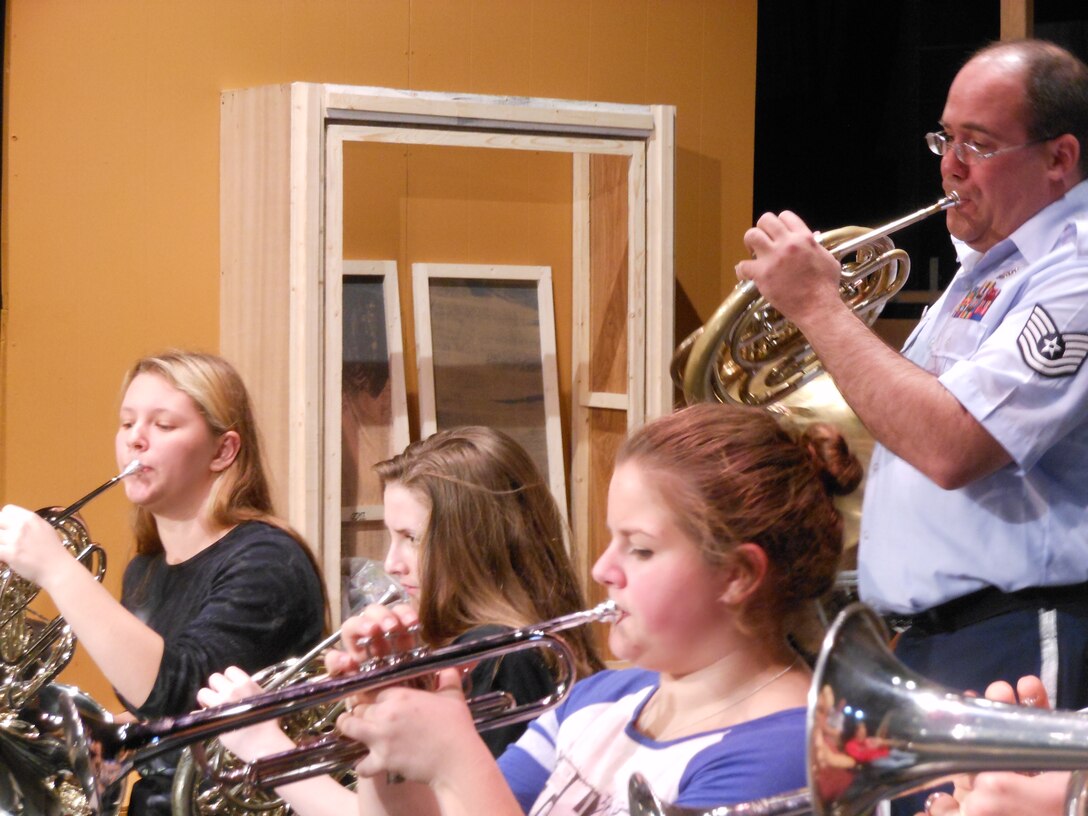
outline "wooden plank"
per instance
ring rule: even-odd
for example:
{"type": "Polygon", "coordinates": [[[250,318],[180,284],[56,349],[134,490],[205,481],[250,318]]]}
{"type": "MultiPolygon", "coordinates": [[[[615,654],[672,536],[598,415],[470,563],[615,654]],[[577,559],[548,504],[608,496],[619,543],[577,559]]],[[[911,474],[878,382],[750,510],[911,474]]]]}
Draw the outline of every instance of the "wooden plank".
{"type": "Polygon", "coordinates": [[[566,153],[579,152],[624,155],[631,155],[644,149],[642,141],[547,135],[531,135],[511,133],[479,132],[470,130],[418,129],[399,127],[384,127],[365,125],[332,125],[343,130],[345,140],[376,143],[523,150],[566,153]]]}
{"type": "Polygon", "coordinates": [[[628,411],[630,407],[630,397],[626,394],[621,394],[601,392],[591,392],[582,400],[581,405],[588,408],[603,408],[620,411],[628,411]]]}
{"type": "MultiPolygon", "coordinates": [[[[322,86],[295,82],[292,86],[291,122],[290,187],[291,200],[289,285],[291,293],[289,368],[288,386],[289,406],[288,429],[291,459],[290,482],[288,489],[289,506],[298,527],[323,557],[324,542],[321,536],[321,421],[323,272],[323,208],[322,193],[327,169],[322,161],[324,133],[322,86]]],[[[273,326],[270,330],[282,332],[282,326],[273,326]]]]}
{"type": "MultiPolygon", "coordinates": [[[[342,128],[329,127],[326,133],[325,148],[324,278],[322,334],[322,416],[321,455],[322,477],[321,505],[323,509],[322,528],[322,564],[330,607],[334,616],[342,611],[341,565],[343,545],[341,474],[343,450],[342,406],[343,314],[343,245],[344,171],[342,128]]],[[[334,623],[341,623],[334,617],[334,623]]]]}
{"type": "Polygon", "coordinates": [[[1033,37],[1034,7],[1034,0],[1001,0],[1000,7],[1000,40],[1009,40],[1033,37]]]}
{"type": "Polygon", "coordinates": [[[220,219],[221,290],[220,297],[220,352],[236,366],[252,396],[277,512],[290,518],[287,495],[290,460],[288,441],[288,403],[284,386],[282,362],[288,355],[288,333],[270,334],[268,326],[286,326],[290,319],[288,226],[291,206],[288,172],[290,149],[290,86],[272,86],[243,91],[229,91],[221,96],[220,219]],[[252,201],[262,201],[262,207],[249,206],[252,201]]]}
{"type": "Polygon", "coordinates": [[[628,183],[629,159],[625,157],[591,156],[590,161],[590,213],[589,326],[588,389],[601,392],[628,393],[628,351],[629,323],[628,318],[630,275],[628,253],[630,249],[628,183]]]}
{"type": "MultiPolygon", "coordinates": [[[[627,230],[628,243],[627,262],[628,266],[627,307],[628,337],[626,394],[640,394],[640,399],[630,401],[627,419],[629,430],[644,424],[646,400],[647,323],[650,306],[646,298],[646,212],[645,157],[642,151],[630,158],[628,165],[627,192],[627,230]]],[[[654,304],[655,311],[660,306],[654,304]]]]}
{"type": "Polygon", "coordinates": [[[652,114],[646,106],[569,100],[410,91],[375,87],[328,85],[328,105],[331,118],[350,118],[352,114],[386,114],[398,120],[415,117],[418,124],[426,124],[428,118],[439,118],[463,122],[464,126],[482,127],[499,124],[507,128],[515,124],[535,125],[569,132],[581,128],[587,131],[620,132],[633,137],[642,136],[651,131],[654,125],[652,114]]]}
{"type": "Polygon", "coordinates": [[[572,325],[571,362],[573,402],[571,420],[571,525],[573,539],[572,556],[577,572],[590,585],[588,546],[590,518],[589,473],[591,439],[586,401],[590,393],[588,370],[590,355],[589,313],[590,305],[589,283],[590,279],[590,178],[590,155],[577,152],[572,158],[572,290],[572,325]]]}
{"type": "Polygon", "coordinates": [[[673,351],[676,344],[675,329],[674,263],[675,121],[676,111],[674,106],[653,106],[654,132],[646,144],[646,266],[645,287],[647,307],[646,331],[645,418],[649,420],[672,412],[674,404],[674,390],[669,369],[673,351]]]}
{"type": "MultiPolygon", "coordinates": [[[[615,460],[616,453],[626,437],[628,431],[627,414],[623,412],[604,409],[591,409],[588,413],[588,424],[591,441],[588,479],[589,489],[589,503],[592,513],[592,521],[589,527],[587,541],[587,561],[590,569],[609,544],[609,535],[606,522],[608,489],[615,460]]],[[[591,581],[589,602],[594,603],[604,599],[607,594],[607,589],[591,581]]]]}

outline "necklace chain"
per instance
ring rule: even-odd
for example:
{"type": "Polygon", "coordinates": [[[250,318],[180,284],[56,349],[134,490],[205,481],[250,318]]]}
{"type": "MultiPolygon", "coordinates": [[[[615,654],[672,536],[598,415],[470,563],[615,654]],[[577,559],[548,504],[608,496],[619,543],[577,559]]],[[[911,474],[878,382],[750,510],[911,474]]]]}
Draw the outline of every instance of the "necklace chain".
{"type": "Polygon", "coordinates": [[[670,732],[685,730],[723,713],[750,698],[776,681],[793,669],[801,658],[797,656],[787,666],[753,688],[731,699],[722,706],[703,716],[686,724],[681,728],[666,728],[656,737],[656,741],[663,741],[670,732]]]}

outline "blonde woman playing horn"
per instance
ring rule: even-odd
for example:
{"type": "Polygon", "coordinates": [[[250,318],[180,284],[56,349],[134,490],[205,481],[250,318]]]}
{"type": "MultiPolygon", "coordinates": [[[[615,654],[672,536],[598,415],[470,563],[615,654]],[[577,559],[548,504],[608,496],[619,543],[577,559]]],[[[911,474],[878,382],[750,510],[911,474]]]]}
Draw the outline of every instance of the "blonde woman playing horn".
{"type": "MultiPolygon", "coordinates": [[[[341,731],[368,746],[369,754],[357,764],[361,814],[578,814],[627,812],[627,781],[633,771],[641,772],[664,799],[688,807],[708,807],[766,796],[805,785],[804,719],[810,672],[788,642],[787,633],[817,597],[831,587],[841,547],[841,519],[829,495],[856,487],[861,471],[840,437],[823,430],[797,440],[764,411],[706,404],[689,408],[638,429],[620,450],[608,497],[609,543],[592,570],[622,613],[608,637],[613,652],[636,668],[602,672],[578,683],[565,703],[536,720],[521,739],[494,762],[473,727],[456,671],[442,672],[437,693],[396,687],[379,691],[340,719],[341,731]]],[[[346,642],[411,625],[416,617],[410,609],[370,607],[362,617],[352,619],[346,642]]]]}
{"type": "MultiPolygon", "coordinates": [[[[138,458],[141,467],[124,481],[125,492],[135,506],[136,554],[125,571],[121,601],[117,602],[61,545],[53,528],[33,512],[10,505],[0,510],[0,560],[47,592],[92,659],[114,687],[127,709],[142,718],[184,713],[196,707],[196,694],[207,675],[234,662],[253,671],[305,651],[320,639],[326,619],[323,585],[309,549],[283,522],[274,517],[249,398],[238,373],[221,357],[179,350],[138,360],[125,376],[115,454],[120,468],[138,458]]],[[[132,793],[128,814],[167,813],[174,758],[144,769],[132,793]]]]}

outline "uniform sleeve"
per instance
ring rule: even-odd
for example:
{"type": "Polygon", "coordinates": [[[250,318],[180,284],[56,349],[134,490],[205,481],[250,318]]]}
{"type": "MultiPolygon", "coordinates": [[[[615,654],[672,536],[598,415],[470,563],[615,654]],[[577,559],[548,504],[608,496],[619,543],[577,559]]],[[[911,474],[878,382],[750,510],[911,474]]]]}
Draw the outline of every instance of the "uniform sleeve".
{"type": "MultiPolygon", "coordinates": [[[[229,556],[213,560],[194,582],[205,584],[206,593],[190,622],[165,638],[164,654],[155,684],[146,702],[136,712],[142,716],[159,716],[192,710],[196,705],[195,695],[212,673],[236,664],[250,673],[303,652],[319,640],[323,625],[324,612],[320,581],[298,543],[284,535],[260,537],[234,549],[229,556]]],[[[178,607],[184,606],[186,600],[178,599],[178,607]]]]}
{"type": "Polygon", "coordinates": [[[1004,448],[1022,469],[1029,469],[1063,437],[1088,420],[1088,371],[1082,363],[1088,342],[1088,257],[1073,257],[1030,284],[994,330],[969,357],[960,360],[941,376],[941,382],[1004,448]]]}

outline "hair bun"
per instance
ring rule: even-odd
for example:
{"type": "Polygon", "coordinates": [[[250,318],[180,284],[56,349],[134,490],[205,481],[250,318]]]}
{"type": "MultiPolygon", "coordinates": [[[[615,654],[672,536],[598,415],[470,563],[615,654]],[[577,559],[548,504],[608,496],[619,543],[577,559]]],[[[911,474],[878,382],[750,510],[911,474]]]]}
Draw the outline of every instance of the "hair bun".
{"type": "Polygon", "coordinates": [[[858,458],[853,454],[840,430],[833,425],[826,423],[814,423],[806,428],[801,437],[801,442],[808,450],[822,483],[830,495],[847,495],[857,488],[863,477],[863,468],[858,458]]]}

